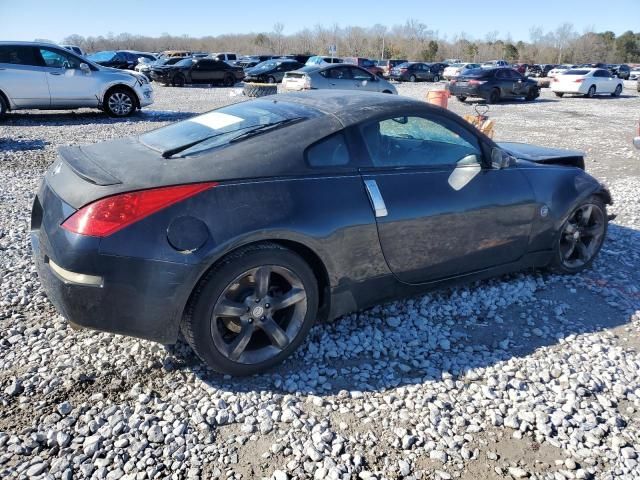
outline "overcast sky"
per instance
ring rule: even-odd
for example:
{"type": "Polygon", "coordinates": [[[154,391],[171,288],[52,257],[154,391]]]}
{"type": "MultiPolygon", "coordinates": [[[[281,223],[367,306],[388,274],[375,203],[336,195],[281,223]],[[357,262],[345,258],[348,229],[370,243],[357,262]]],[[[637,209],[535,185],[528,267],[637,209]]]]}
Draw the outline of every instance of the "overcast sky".
{"type": "Polygon", "coordinates": [[[640,0],[617,0],[605,3],[588,0],[401,0],[391,1],[369,0],[313,0],[293,1],[241,0],[233,2],[221,2],[210,0],[191,0],[182,2],[173,0],[0,0],[0,40],[33,40],[37,38],[48,39],[56,42],[73,33],[88,36],[127,33],[156,36],[165,32],[175,35],[203,36],[230,33],[269,32],[277,21],[284,24],[284,33],[288,34],[317,25],[332,26],[335,22],[340,26],[354,25],[366,27],[379,23],[389,26],[403,23],[410,17],[423,23],[443,37],[466,31],[467,37],[483,39],[487,32],[498,31],[503,38],[510,34],[514,41],[529,39],[529,28],[539,26],[551,31],[564,22],[571,22],[579,33],[591,27],[597,31],[612,30],[618,35],[627,30],[640,30],[640,0]],[[605,8],[591,8],[596,2],[605,8]]]}

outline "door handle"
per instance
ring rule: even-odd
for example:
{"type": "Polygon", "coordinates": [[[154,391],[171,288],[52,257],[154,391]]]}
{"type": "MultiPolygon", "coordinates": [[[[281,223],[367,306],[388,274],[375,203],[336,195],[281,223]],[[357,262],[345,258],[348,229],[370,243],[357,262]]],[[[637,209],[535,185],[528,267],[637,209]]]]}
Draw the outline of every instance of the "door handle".
{"type": "Polygon", "coordinates": [[[375,213],[376,218],[388,216],[388,212],[384,201],[380,191],[375,180],[369,179],[371,180],[364,180],[365,186],[371,203],[375,213]]]}
{"type": "Polygon", "coordinates": [[[58,72],[49,72],[50,76],[51,75],[59,76],[63,74],[59,72],[58,72]]]}

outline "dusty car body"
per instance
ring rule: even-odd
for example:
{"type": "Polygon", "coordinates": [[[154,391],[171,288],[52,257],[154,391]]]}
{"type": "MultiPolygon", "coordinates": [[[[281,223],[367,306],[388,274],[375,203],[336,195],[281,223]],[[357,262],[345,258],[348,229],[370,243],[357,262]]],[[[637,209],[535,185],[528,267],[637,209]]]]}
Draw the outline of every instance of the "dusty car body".
{"type": "Polygon", "coordinates": [[[590,266],[606,235],[606,205],[612,201],[606,187],[585,172],[582,153],[513,143],[497,144],[455,114],[420,101],[385,94],[320,90],[287,94],[235,104],[141,135],[92,145],[61,148],[59,157],[46,174],[33,205],[31,232],[34,259],[46,295],[73,324],[173,344],[181,330],[198,355],[216,370],[237,375],[251,374],[278,363],[292,353],[315,321],[335,317],[393,298],[527,268],[548,267],[570,274],[590,266]]]}

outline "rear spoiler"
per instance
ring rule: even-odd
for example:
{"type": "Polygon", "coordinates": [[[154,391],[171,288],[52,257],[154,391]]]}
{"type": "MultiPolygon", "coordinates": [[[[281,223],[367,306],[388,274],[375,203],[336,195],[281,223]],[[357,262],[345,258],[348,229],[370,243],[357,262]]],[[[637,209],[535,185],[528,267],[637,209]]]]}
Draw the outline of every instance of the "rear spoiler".
{"type": "Polygon", "coordinates": [[[101,186],[113,185],[122,183],[121,181],[110,174],[88,157],[79,146],[63,146],[58,149],[59,156],[71,169],[77,175],[86,181],[101,186]]]}

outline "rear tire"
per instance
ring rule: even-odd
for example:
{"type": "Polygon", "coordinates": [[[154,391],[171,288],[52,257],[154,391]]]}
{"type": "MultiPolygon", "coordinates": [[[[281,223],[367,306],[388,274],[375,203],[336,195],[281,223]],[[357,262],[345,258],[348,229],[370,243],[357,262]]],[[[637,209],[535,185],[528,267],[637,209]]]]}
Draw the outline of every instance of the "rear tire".
{"type": "Polygon", "coordinates": [[[231,76],[231,75],[227,75],[224,77],[223,84],[226,87],[233,87],[233,86],[235,83],[234,77],[231,76]]]}
{"type": "Polygon", "coordinates": [[[123,117],[130,116],[136,109],[136,100],[133,93],[129,90],[124,88],[118,87],[109,91],[105,97],[104,106],[105,111],[109,116],[116,117],[123,117]]]}
{"type": "Polygon", "coordinates": [[[588,89],[588,91],[586,95],[587,98],[592,98],[595,96],[596,92],[596,87],[597,86],[593,85],[588,89]]]}
{"type": "Polygon", "coordinates": [[[294,252],[276,244],[266,243],[241,249],[231,254],[214,266],[196,288],[189,303],[182,325],[182,333],[197,355],[213,369],[221,373],[233,375],[249,375],[263,371],[281,362],[299,346],[315,321],[318,308],[318,285],[312,270],[304,260],[294,252]],[[285,304],[278,309],[277,304],[285,304]]]}
{"type": "Polygon", "coordinates": [[[621,95],[622,91],[622,87],[619,83],[616,87],[615,91],[611,94],[613,97],[617,97],[621,95]]]}
{"type": "Polygon", "coordinates": [[[465,96],[456,96],[457,100],[464,103],[466,101],[467,97],[465,96]]]}
{"type": "Polygon", "coordinates": [[[435,83],[440,81],[440,79],[439,75],[435,75],[433,78],[433,82],[435,83]]]}
{"type": "Polygon", "coordinates": [[[499,89],[495,88],[490,92],[490,94],[488,100],[489,105],[490,104],[495,104],[499,102],[501,98],[500,91],[499,89]]]}
{"type": "Polygon", "coordinates": [[[564,94],[563,92],[554,92],[556,96],[561,98],[565,95],[564,94]]]}
{"type": "Polygon", "coordinates": [[[267,83],[272,84],[273,84],[277,83],[275,77],[271,76],[268,76],[267,79],[267,83]]]}

